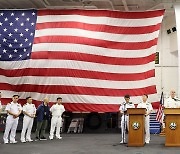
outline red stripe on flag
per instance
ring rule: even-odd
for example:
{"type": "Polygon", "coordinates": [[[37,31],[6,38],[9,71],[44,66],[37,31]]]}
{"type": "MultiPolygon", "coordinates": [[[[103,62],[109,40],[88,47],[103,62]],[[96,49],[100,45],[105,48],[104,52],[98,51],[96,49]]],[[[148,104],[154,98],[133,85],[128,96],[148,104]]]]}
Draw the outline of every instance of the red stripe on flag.
{"type": "Polygon", "coordinates": [[[87,111],[92,112],[118,112],[119,110],[119,106],[121,105],[115,104],[90,104],[74,103],[63,103],[63,104],[68,111],[78,111],[83,112],[87,111]]]}
{"type": "Polygon", "coordinates": [[[0,75],[3,75],[7,77],[12,77],[31,76],[41,76],[48,77],[52,76],[56,77],[72,77],[79,78],[98,79],[105,80],[122,81],[134,81],[147,79],[155,76],[155,71],[154,69],[146,72],[138,73],[130,74],[132,73],[126,74],[128,73],[109,73],[92,71],[84,70],[69,69],[59,68],[27,68],[23,69],[18,69],[10,70],[0,69],[0,75]]]}
{"type": "Polygon", "coordinates": [[[127,94],[128,94],[131,96],[140,96],[144,94],[145,93],[149,94],[153,94],[156,93],[156,89],[155,85],[150,86],[148,87],[133,89],[118,89],[102,88],[90,87],[74,86],[56,85],[33,85],[29,84],[13,85],[5,83],[0,83],[1,90],[10,90],[18,92],[34,92],[52,94],[76,94],[85,95],[104,96],[117,96],[115,97],[123,96],[127,94]]]}
{"type": "Polygon", "coordinates": [[[89,62],[99,63],[103,64],[120,65],[141,65],[149,63],[155,60],[155,54],[152,54],[146,57],[134,58],[127,58],[109,57],[97,55],[88,54],[75,52],[71,52],[65,51],[61,52],[45,51],[40,51],[38,52],[32,52],[31,57],[33,59],[54,59],[73,60],[89,62]],[[49,52],[51,54],[48,54],[49,52]],[[48,58],[47,56],[48,55],[48,58]]]}
{"type": "Polygon", "coordinates": [[[78,22],[49,22],[45,23],[38,23],[36,24],[36,28],[37,30],[41,30],[51,28],[70,28],[81,29],[90,31],[103,32],[117,34],[144,34],[151,33],[155,31],[159,30],[159,29],[161,25],[160,23],[156,25],[147,26],[137,27],[124,27],[118,26],[102,25],[98,24],[94,25],[95,24],[90,24],[78,22]]]}
{"type": "MultiPolygon", "coordinates": [[[[87,112],[87,111],[90,112],[118,112],[119,108],[120,105],[118,104],[92,104],[76,103],[71,103],[63,102],[64,107],[65,105],[65,110],[68,111],[72,111],[87,112]]],[[[7,99],[8,98],[4,98],[2,99],[3,105],[5,105],[12,101],[13,100],[9,98],[7,99]]],[[[41,101],[33,100],[33,104],[35,104],[36,108],[43,102],[41,101]]],[[[18,103],[21,103],[19,104],[23,105],[27,102],[26,101],[25,99],[19,99],[18,103]]],[[[52,106],[54,102],[50,102],[49,105],[50,106],[52,106]]]]}
{"type": "Polygon", "coordinates": [[[70,43],[77,44],[81,44],[86,45],[95,46],[112,49],[116,49],[131,50],[135,50],[146,49],[151,47],[157,45],[157,41],[158,39],[156,38],[152,40],[144,42],[118,42],[103,40],[88,38],[84,37],[70,36],[43,36],[41,37],[36,37],[34,40],[34,44],[45,43],[67,43],[67,46],[70,43]]]}

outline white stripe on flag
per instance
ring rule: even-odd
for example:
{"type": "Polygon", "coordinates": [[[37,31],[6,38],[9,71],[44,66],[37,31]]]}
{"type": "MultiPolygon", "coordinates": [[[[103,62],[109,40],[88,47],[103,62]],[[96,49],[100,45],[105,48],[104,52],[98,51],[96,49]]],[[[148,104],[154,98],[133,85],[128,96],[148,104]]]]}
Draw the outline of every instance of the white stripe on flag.
{"type": "Polygon", "coordinates": [[[68,21],[80,22],[92,24],[109,25],[115,26],[132,27],[140,27],[144,26],[155,25],[161,23],[162,19],[162,16],[149,18],[135,19],[127,19],[121,18],[103,17],[94,17],[79,15],[45,15],[43,16],[38,16],[37,21],[37,23],[54,22],[70,22],[68,21]]]}
{"type": "Polygon", "coordinates": [[[123,34],[115,34],[102,32],[90,31],[72,28],[58,28],[52,29],[54,28],[47,28],[49,29],[36,30],[35,37],[50,36],[60,36],[58,37],[65,36],[71,36],[84,37],[88,38],[104,40],[118,42],[144,42],[152,40],[158,37],[159,31],[152,32],[151,34],[138,34],[134,35],[130,34],[131,35],[123,34]]]}
{"type": "Polygon", "coordinates": [[[7,62],[0,62],[1,68],[6,69],[33,68],[65,68],[70,69],[68,68],[75,69],[85,70],[101,72],[116,73],[132,73],[130,74],[136,73],[140,73],[145,72],[151,70],[155,68],[154,63],[154,61],[147,64],[131,66],[116,65],[104,64],[98,64],[98,65],[95,63],[78,61],[70,60],[51,60],[48,59],[44,60],[27,60],[23,61],[7,62]]]}
{"type": "Polygon", "coordinates": [[[43,51],[47,51],[68,52],[72,52],[85,53],[94,55],[98,55],[110,57],[115,57],[132,58],[145,57],[151,55],[156,50],[156,46],[153,46],[150,48],[139,50],[122,50],[120,51],[116,49],[110,49],[101,47],[85,45],[82,44],[81,47],[79,44],[63,43],[37,43],[39,44],[34,44],[33,47],[32,51],[35,52],[43,51]]]}
{"type": "MultiPolygon", "coordinates": [[[[33,92],[19,92],[2,90],[3,96],[5,98],[11,98],[13,94],[18,94],[21,96],[20,99],[24,99],[29,96],[36,100],[42,100],[46,97],[48,97],[50,100],[50,102],[56,102],[56,98],[60,96],[63,98],[63,102],[66,103],[66,102],[71,103],[77,103],[94,104],[122,104],[120,103],[124,102],[124,97],[118,97],[104,96],[100,96],[84,95],[80,95],[64,94],[58,95],[60,94],[48,94],[33,92]]],[[[140,103],[142,101],[142,97],[140,96],[131,96],[131,102],[135,103],[136,104],[140,103]]],[[[157,95],[155,94],[151,94],[147,96],[149,97],[148,98],[149,102],[156,102],[157,100],[157,95]]]]}
{"type": "Polygon", "coordinates": [[[118,89],[133,89],[151,86],[154,85],[155,81],[154,77],[143,80],[135,81],[111,81],[107,80],[89,79],[83,78],[65,77],[50,77],[46,78],[42,76],[42,77],[37,76],[33,76],[15,77],[7,77],[0,75],[1,81],[1,82],[6,83],[8,83],[12,85],[19,85],[23,84],[38,85],[60,85],[75,86],[90,87],[94,87],[99,88],[99,87],[103,88],[118,89]]]}

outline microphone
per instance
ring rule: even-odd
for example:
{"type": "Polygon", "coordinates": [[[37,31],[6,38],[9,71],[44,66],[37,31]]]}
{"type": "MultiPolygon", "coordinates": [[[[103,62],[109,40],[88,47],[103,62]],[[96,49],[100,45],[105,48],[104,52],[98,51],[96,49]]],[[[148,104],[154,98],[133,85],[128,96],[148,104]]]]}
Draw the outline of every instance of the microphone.
{"type": "Polygon", "coordinates": [[[123,108],[124,113],[127,109],[126,108],[126,102],[124,102],[122,103],[123,107],[123,108]]]}
{"type": "Polygon", "coordinates": [[[175,100],[173,101],[180,101],[179,99],[173,98],[171,98],[175,100]]]}

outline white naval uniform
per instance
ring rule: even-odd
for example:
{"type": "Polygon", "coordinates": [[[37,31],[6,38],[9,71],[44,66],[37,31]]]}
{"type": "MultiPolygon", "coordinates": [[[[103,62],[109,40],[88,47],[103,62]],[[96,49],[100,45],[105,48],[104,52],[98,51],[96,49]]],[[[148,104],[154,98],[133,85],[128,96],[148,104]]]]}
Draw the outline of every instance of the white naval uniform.
{"type": "Polygon", "coordinates": [[[50,110],[52,114],[51,124],[50,137],[49,135],[50,139],[53,139],[54,135],[55,128],[56,126],[56,137],[59,138],[60,138],[60,128],[62,124],[62,117],[61,117],[63,113],[65,110],[64,106],[61,104],[62,105],[54,104],[50,109],[50,110]]]}
{"type": "MultiPolygon", "coordinates": [[[[27,141],[31,141],[31,132],[33,124],[34,118],[32,118],[25,114],[23,120],[23,126],[21,134],[21,141],[23,142],[27,141]],[[25,134],[27,130],[26,139],[25,141],[25,134]]],[[[23,111],[31,115],[35,114],[36,112],[36,108],[34,104],[32,104],[26,103],[23,107],[23,111]]]]}
{"type": "MultiPolygon", "coordinates": [[[[148,115],[149,116],[145,116],[145,134],[146,132],[145,137],[145,142],[148,143],[149,143],[150,139],[150,116],[148,115]]],[[[137,107],[138,108],[145,108],[146,110],[146,112],[148,112],[152,110],[153,110],[151,103],[147,102],[143,103],[145,102],[142,102],[138,104],[137,107]]]]}
{"type": "MultiPolygon", "coordinates": [[[[129,115],[125,115],[123,114],[121,118],[121,128],[122,140],[125,141],[126,127],[129,129],[129,115]],[[124,140],[123,138],[124,136],[124,140]]],[[[125,105],[124,103],[120,106],[119,110],[122,111],[127,111],[128,108],[135,108],[134,104],[126,103],[125,105]]]]}
{"type": "MultiPolygon", "coordinates": [[[[13,142],[11,143],[15,142],[16,131],[18,124],[19,117],[15,118],[11,115],[9,113],[6,120],[6,125],[4,135],[3,137],[4,143],[8,143],[8,139],[9,133],[11,130],[10,137],[10,142],[13,142]]],[[[10,111],[15,114],[16,114],[20,113],[18,112],[22,110],[22,106],[20,104],[11,102],[12,103],[7,104],[7,105],[5,109],[6,111],[10,111]]]]}
{"type": "Polygon", "coordinates": [[[0,103],[0,112],[2,108],[1,100],[0,103]]]}
{"type": "Polygon", "coordinates": [[[180,108],[180,100],[177,100],[176,103],[176,108],[180,108]]]}
{"type": "Polygon", "coordinates": [[[170,97],[166,99],[164,103],[164,107],[167,108],[177,108],[178,106],[177,102],[173,99],[170,97]]]}
{"type": "MultiPolygon", "coordinates": [[[[171,96],[165,100],[164,104],[164,108],[179,108],[180,106],[179,105],[179,101],[177,102],[172,98],[171,97],[171,96]]],[[[165,122],[163,122],[163,128],[165,128],[165,122]]],[[[164,120],[165,115],[163,114],[162,120],[163,119],[164,120]]]]}

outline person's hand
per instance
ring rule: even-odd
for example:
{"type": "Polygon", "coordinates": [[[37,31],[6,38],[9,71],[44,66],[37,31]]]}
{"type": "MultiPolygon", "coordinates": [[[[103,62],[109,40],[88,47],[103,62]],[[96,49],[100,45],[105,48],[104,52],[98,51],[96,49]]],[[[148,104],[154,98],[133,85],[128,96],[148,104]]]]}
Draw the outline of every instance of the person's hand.
{"type": "Polygon", "coordinates": [[[145,116],[148,116],[149,114],[150,113],[146,112],[145,116]]]}
{"type": "Polygon", "coordinates": [[[35,114],[32,114],[31,117],[34,118],[35,116],[35,114]]]}
{"type": "Polygon", "coordinates": [[[14,114],[13,117],[15,120],[19,115],[18,114],[14,114]]]}
{"type": "Polygon", "coordinates": [[[123,114],[127,114],[127,109],[126,111],[123,111],[122,110],[123,114]]]}

